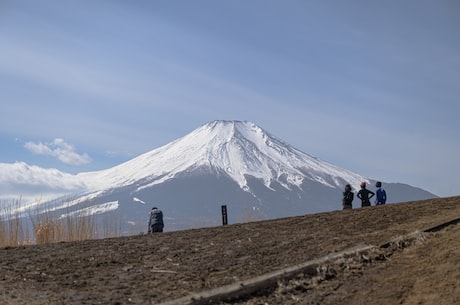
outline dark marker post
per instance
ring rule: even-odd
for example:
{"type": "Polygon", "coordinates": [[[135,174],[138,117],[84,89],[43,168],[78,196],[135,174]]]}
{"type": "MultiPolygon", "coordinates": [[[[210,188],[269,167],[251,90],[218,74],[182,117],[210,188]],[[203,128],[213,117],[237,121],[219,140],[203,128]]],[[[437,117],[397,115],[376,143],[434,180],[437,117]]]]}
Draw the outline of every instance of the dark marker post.
{"type": "Polygon", "coordinates": [[[227,213],[227,207],[226,205],[222,205],[221,207],[222,213],[222,221],[223,225],[227,225],[228,224],[227,213]]]}

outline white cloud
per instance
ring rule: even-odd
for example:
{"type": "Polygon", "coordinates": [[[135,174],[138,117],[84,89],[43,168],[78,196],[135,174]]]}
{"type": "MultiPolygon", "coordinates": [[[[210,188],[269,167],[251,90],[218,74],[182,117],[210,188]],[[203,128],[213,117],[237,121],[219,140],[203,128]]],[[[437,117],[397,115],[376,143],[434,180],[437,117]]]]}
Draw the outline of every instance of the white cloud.
{"type": "Polygon", "coordinates": [[[86,153],[82,154],[78,154],[73,146],[67,143],[61,138],[57,138],[51,143],[40,143],[28,142],[23,146],[33,153],[41,155],[53,156],[60,160],[61,162],[72,165],[80,165],[90,163],[91,159],[86,153]]]}
{"type": "Polygon", "coordinates": [[[63,196],[72,196],[78,193],[86,191],[87,187],[85,183],[75,175],[68,174],[52,168],[47,169],[32,165],[29,165],[23,162],[17,162],[12,164],[6,163],[0,163],[0,188],[2,191],[0,195],[0,201],[12,198],[21,198],[26,202],[43,199],[51,199],[63,196]]]}

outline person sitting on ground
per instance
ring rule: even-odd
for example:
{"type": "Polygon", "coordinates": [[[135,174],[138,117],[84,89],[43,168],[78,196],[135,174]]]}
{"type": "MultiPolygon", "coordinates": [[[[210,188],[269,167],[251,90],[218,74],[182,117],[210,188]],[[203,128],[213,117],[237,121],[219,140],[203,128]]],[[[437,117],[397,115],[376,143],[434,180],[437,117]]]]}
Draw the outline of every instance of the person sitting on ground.
{"type": "Polygon", "coordinates": [[[148,233],[152,233],[163,232],[164,225],[163,220],[163,212],[156,207],[153,207],[150,213],[148,228],[148,233]]]}
{"type": "Polygon", "coordinates": [[[362,204],[362,205],[360,206],[365,207],[371,206],[370,199],[376,194],[366,188],[366,182],[362,182],[361,184],[361,188],[357,195],[357,197],[361,200],[362,204]]]}
{"type": "Polygon", "coordinates": [[[351,185],[349,184],[348,183],[345,187],[343,194],[342,205],[343,203],[343,209],[352,209],[352,203],[354,198],[354,194],[352,191],[351,185]]]}
{"type": "Polygon", "coordinates": [[[376,184],[377,189],[376,192],[376,197],[375,201],[376,205],[382,205],[386,203],[387,198],[385,190],[382,187],[382,183],[380,181],[376,182],[376,184]]]}

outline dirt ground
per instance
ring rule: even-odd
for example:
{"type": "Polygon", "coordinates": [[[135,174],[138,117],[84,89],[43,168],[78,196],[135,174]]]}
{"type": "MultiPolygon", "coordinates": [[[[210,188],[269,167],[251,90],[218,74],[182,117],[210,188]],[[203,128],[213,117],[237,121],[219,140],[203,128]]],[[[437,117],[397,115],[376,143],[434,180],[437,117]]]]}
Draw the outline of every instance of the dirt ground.
{"type": "Polygon", "coordinates": [[[317,275],[300,274],[293,279],[279,282],[276,286],[242,298],[224,301],[219,304],[417,304],[460,304],[460,224],[452,225],[436,232],[416,234],[413,240],[403,240],[386,248],[377,247],[391,240],[460,217],[460,197],[447,198],[325,213],[283,219],[147,235],[75,242],[4,248],[0,250],[0,304],[113,304],[157,304],[224,285],[235,283],[276,270],[298,264],[363,243],[378,246],[367,254],[351,257],[339,264],[323,265],[317,275]]]}

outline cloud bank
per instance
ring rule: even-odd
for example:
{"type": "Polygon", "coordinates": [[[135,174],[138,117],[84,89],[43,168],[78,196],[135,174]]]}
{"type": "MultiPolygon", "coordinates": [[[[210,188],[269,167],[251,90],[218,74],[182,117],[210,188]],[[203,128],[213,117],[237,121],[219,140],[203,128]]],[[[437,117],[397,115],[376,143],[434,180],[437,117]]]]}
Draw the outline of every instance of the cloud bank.
{"type": "Polygon", "coordinates": [[[85,191],[87,188],[84,182],[76,176],[62,172],[56,169],[47,169],[36,166],[26,164],[25,162],[17,162],[12,164],[4,163],[0,163],[0,185],[2,189],[0,196],[0,200],[4,200],[21,197],[24,201],[37,200],[37,195],[43,198],[54,198],[60,196],[73,195],[85,191]]]}

